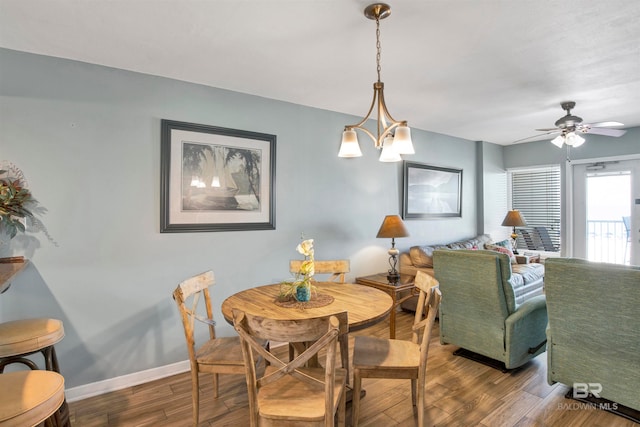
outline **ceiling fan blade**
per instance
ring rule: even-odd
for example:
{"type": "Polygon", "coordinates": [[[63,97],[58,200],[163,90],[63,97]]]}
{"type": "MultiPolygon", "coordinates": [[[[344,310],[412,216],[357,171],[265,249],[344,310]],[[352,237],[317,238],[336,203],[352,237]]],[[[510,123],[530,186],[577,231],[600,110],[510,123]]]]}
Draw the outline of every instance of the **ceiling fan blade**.
{"type": "Polygon", "coordinates": [[[525,141],[530,139],[537,138],[548,135],[552,134],[557,133],[560,131],[556,129],[551,130],[551,131],[536,135],[531,136],[514,141],[511,143],[513,144],[525,141]]]}
{"type": "Polygon", "coordinates": [[[606,121],[608,122],[604,122],[592,123],[588,124],[588,126],[595,127],[610,127],[623,126],[624,124],[619,122],[611,121],[606,121]]]}
{"type": "Polygon", "coordinates": [[[619,137],[625,134],[627,130],[618,129],[614,129],[595,127],[591,127],[588,131],[587,133],[607,136],[614,137],[619,137]]]}
{"type": "Polygon", "coordinates": [[[558,128],[547,128],[545,129],[534,129],[537,131],[547,132],[552,131],[558,131],[559,133],[560,129],[558,128]]]}

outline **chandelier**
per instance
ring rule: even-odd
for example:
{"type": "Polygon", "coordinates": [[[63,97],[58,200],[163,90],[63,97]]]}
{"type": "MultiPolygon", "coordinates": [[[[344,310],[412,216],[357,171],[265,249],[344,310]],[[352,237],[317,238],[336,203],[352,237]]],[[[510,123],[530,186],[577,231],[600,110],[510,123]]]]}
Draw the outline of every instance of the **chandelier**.
{"type": "Polygon", "coordinates": [[[406,121],[395,120],[390,114],[384,101],[384,84],[380,79],[381,70],[380,61],[381,56],[380,31],[380,20],[389,16],[391,12],[390,6],[383,3],[376,3],[366,7],[363,14],[369,19],[376,20],[376,47],[377,81],[373,83],[374,95],[370,108],[366,115],[359,123],[345,126],[342,136],[342,141],[338,157],[358,157],[362,156],[355,129],[362,131],[372,139],[376,148],[382,150],[379,160],[385,162],[393,162],[402,160],[400,154],[415,154],[412,142],[410,130],[406,121]],[[375,135],[363,126],[370,117],[375,108],[377,108],[377,134],[375,135]]]}

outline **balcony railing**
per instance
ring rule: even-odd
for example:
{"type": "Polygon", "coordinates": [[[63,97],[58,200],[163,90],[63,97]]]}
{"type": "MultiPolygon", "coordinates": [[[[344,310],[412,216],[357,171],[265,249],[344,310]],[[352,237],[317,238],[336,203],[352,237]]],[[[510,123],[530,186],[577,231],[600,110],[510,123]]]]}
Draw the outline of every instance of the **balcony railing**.
{"type": "Polygon", "coordinates": [[[592,261],[622,264],[629,264],[629,243],[626,229],[623,221],[587,221],[587,253],[588,259],[592,261]]]}

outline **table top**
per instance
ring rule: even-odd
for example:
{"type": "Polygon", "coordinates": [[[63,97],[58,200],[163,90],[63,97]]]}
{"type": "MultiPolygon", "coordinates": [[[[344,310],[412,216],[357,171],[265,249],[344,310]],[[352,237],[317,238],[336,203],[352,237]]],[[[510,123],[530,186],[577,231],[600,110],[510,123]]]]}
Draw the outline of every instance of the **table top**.
{"type": "Polygon", "coordinates": [[[394,285],[389,283],[387,277],[387,273],[381,273],[372,275],[359,277],[356,278],[356,283],[363,284],[387,291],[390,290],[403,290],[410,289],[414,287],[415,276],[407,274],[400,274],[400,280],[394,285]]]}
{"type": "Polygon", "coordinates": [[[29,260],[23,260],[20,262],[14,262],[0,263],[0,293],[5,292],[9,287],[13,278],[28,265],[29,260]]]}
{"type": "Polygon", "coordinates": [[[348,312],[350,330],[362,329],[378,322],[385,318],[391,311],[393,304],[392,298],[386,293],[380,290],[361,285],[326,282],[316,282],[317,293],[331,295],[335,300],[327,306],[311,308],[282,307],[274,303],[279,293],[280,285],[276,284],[262,286],[241,291],[227,298],[222,304],[221,310],[226,322],[233,323],[232,309],[237,308],[258,316],[282,320],[292,320],[323,316],[344,311],[348,312]]]}

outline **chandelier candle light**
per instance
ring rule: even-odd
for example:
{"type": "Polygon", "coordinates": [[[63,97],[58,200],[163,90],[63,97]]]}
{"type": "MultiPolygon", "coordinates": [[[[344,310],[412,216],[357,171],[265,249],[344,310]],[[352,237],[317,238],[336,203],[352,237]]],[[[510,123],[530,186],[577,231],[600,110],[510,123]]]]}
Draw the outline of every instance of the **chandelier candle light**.
{"type": "Polygon", "coordinates": [[[397,257],[399,254],[399,250],[395,248],[395,237],[408,237],[409,234],[401,218],[397,215],[387,215],[384,220],[377,234],[376,238],[392,238],[392,245],[388,252],[389,256],[389,265],[392,267],[388,271],[387,279],[390,284],[395,285],[399,281],[400,275],[396,268],[397,264],[397,257]]]}
{"type": "Polygon", "coordinates": [[[366,7],[363,14],[369,19],[376,20],[376,47],[377,81],[373,84],[374,94],[370,108],[365,117],[359,123],[345,126],[342,136],[342,141],[338,157],[358,157],[362,156],[355,129],[359,129],[372,139],[376,148],[382,150],[379,160],[383,162],[393,162],[402,161],[401,154],[415,154],[412,142],[410,130],[406,121],[395,120],[390,114],[384,101],[384,84],[380,79],[381,71],[380,60],[381,56],[380,31],[380,20],[389,16],[391,12],[390,6],[383,3],[376,3],[366,7]],[[377,106],[377,134],[375,135],[364,126],[365,122],[369,119],[373,111],[377,106]]]}

